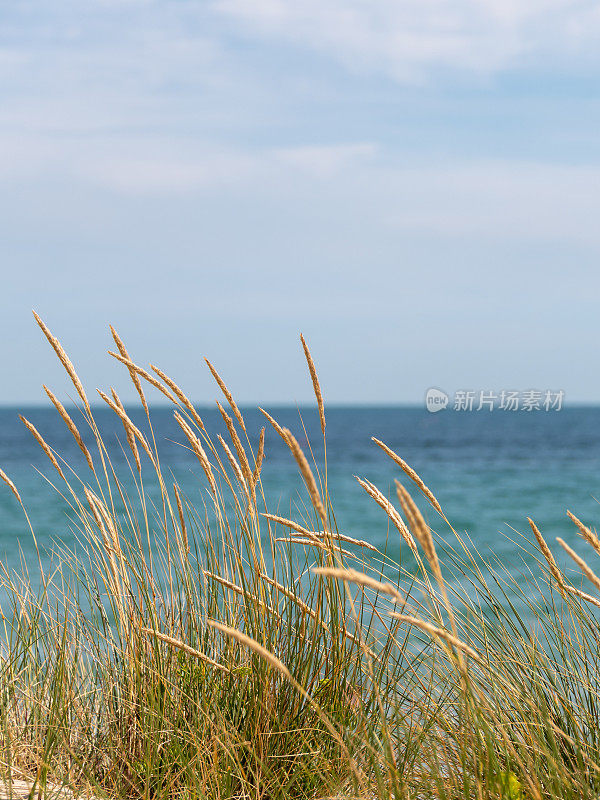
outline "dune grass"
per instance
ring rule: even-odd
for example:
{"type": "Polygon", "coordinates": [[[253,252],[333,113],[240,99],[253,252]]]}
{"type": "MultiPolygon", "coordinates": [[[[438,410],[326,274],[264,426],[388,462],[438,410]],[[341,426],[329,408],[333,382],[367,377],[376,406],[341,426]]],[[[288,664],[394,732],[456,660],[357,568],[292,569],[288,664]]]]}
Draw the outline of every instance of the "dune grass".
{"type": "MultiPolygon", "coordinates": [[[[600,792],[599,579],[585,559],[561,542],[581,576],[576,584],[563,572],[533,521],[531,550],[540,568],[525,588],[498,565],[489,564],[451,528],[434,494],[400,456],[375,439],[390,459],[390,477],[398,478],[393,499],[359,476],[366,502],[375,502],[414,567],[410,569],[337,527],[325,464],[320,470],[292,433],[264,411],[265,423],[283,439],[307,489],[292,520],[272,512],[261,481],[263,458],[269,453],[264,431],[250,431],[227,386],[212,364],[208,365],[225,399],[219,407],[228,436],[211,439],[196,408],[173,380],[155,366],[147,370],[135,364],[115,330],[116,357],[130,374],[147,417],[143,429],[134,425],[115,391],[99,394],[123,424],[131,475],[118,476],[86,392],[61,344],[35,316],[70,377],[81,401],[79,426],[49,389],[47,394],[81,449],[82,465],[67,464],[27,419],[23,421],[48,457],[78,535],[77,547],[40,555],[37,580],[3,571],[3,637],[0,653],[0,774],[5,782],[28,779],[32,798],[61,785],[80,795],[117,798],[242,798],[266,800],[305,798],[597,798],[600,792]],[[150,385],[173,404],[173,432],[198,460],[201,485],[196,495],[187,497],[160,462],[146,392],[150,385]],[[442,529],[435,535],[421,510],[426,504],[442,529]],[[459,545],[443,546],[444,528],[459,545]],[[133,476],[137,496],[126,494],[133,476]]],[[[306,342],[302,340],[326,445],[326,417],[317,373],[306,342]]],[[[600,542],[594,531],[571,515],[588,549],[600,556],[600,542]]],[[[6,489],[23,505],[17,486],[0,470],[6,489]]]]}

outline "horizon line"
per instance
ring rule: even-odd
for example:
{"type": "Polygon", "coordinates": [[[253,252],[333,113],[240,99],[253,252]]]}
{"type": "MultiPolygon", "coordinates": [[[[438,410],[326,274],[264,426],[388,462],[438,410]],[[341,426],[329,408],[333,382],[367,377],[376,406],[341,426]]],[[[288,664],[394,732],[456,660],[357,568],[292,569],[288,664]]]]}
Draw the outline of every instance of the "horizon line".
{"type": "MultiPolygon", "coordinates": [[[[424,401],[379,401],[375,402],[352,401],[348,402],[330,402],[325,405],[325,409],[370,409],[374,408],[427,410],[424,401]]],[[[258,411],[260,407],[265,407],[287,409],[297,409],[317,408],[316,402],[286,402],[278,401],[272,402],[262,401],[258,403],[243,402],[236,405],[241,409],[258,411]]],[[[4,403],[0,401],[0,411],[17,410],[22,408],[39,409],[54,409],[52,403],[36,402],[4,403]]],[[[571,400],[563,403],[562,409],[577,408],[600,408],[600,401],[571,400]]],[[[172,404],[165,402],[149,402],[148,407],[159,411],[174,408],[172,404]]],[[[211,411],[217,411],[215,403],[196,403],[192,401],[195,408],[211,411]]],[[[112,410],[104,403],[89,403],[92,411],[105,410],[112,410]]],[[[134,402],[122,401],[130,409],[144,411],[141,402],[134,402]]],[[[78,403],[65,403],[65,408],[76,409],[82,409],[78,403]]],[[[469,413],[482,413],[473,408],[469,413]]],[[[450,407],[443,410],[455,411],[450,407]]],[[[456,413],[466,413],[463,409],[456,413]]]]}

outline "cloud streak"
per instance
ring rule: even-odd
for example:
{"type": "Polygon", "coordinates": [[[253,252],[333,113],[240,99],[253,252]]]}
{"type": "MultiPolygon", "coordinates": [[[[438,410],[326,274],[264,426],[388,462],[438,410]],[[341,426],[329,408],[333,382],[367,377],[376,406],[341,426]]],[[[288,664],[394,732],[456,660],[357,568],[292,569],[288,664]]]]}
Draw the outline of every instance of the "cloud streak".
{"type": "Polygon", "coordinates": [[[554,67],[599,61],[598,46],[600,38],[600,7],[595,0],[534,0],[524,3],[513,0],[344,0],[309,0],[299,3],[294,0],[216,0],[214,7],[221,13],[253,33],[294,43],[305,48],[319,51],[339,61],[352,71],[375,71],[408,83],[425,81],[443,70],[492,74],[503,70],[534,66],[547,69],[551,59],[554,67]]]}
{"type": "MultiPolygon", "coordinates": [[[[365,242],[387,241],[388,249],[392,237],[434,237],[438,240],[479,238],[496,241],[566,242],[600,248],[600,236],[596,222],[600,166],[566,165],[511,159],[414,161],[370,142],[341,142],[336,145],[286,147],[237,145],[224,146],[188,138],[156,137],[143,141],[121,136],[117,141],[70,138],[67,148],[63,139],[52,141],[43,136],[17,137],[0,137],[0,174],[7,199],[16,191],[78,198],[82,194],[101,206],[114,201],[169,204],[172,200],[190,206],[217,200],[224,212],[229,206],[238,215],[257,204],[270,210],[272,226],[286,225],[297,208],[297,226],[318,241],[326,234],[325,223],[331,226],[331,247],[346,230],[363,231],[365,242]]],[[[80,214],[66,199],[53,210],[53,215],[64,215],[64,225],[80,214]]],[[[33,229],[46,223],[32,212],[27,224],[33,229]]]]}

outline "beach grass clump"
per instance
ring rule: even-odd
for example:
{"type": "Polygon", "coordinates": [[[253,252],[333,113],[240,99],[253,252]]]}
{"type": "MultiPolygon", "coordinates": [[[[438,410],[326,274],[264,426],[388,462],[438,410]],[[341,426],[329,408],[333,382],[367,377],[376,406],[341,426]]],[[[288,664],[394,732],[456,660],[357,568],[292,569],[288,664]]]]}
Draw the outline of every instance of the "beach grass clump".
{"type": "MultiPolygon", "coordinates": [[[[300,437],[264,411],[267,430],[251,431],[221,374],[207,362],[224,399],[218,406],[225,432],[213,438],[185,391],[158,367],[139,367],[114,329],[115,353],[140,398],[146,421],[135,425],[115,390],[98,393],[123,426],[128,473],[120,476],[87,394],[59,340],[35,317],[72,381],[81,403],[76,416],[45,386],[49,398],[79,447],[81,465],[69,464],[27,419],[22,420],[49,459],[50,478],[67,503],[77,545],[58,544],[52,554],[40,553],[36,574],[2,572],[2,641],[0,645],[0,770],[2,781],[28,780],[32,798],[64,786],[77,795],[118,798],[405,798],[541,800],[548,798],[597,798],[600,793],[600,580],[590,560],[560,541],[577,572],[566,574],[533,520],[527,547],[540,568],[526,587],[499,564],[486,563],[472,544],[453,530],[433,492],[404,460],[383,442],[374,440],[389,462],[395,497],[358,475],[358,481],[408,556],[400,561],[337,526],[325,462],[318,465],[300,437]],[[173,406],[173,432],[198,462],[199,485],[195,495],[187,494],[160,459],[147,392],[151,387],[173,406]],[[266,493],[262,476],[271,430],[283,440],[306,490],[287,516],[266,493]]],[[[308,344],[301,337],[325,446],[326,420],[322,391],[308,344]]],[[[596,531],[570,515],[592,556],[600,555],[596,531]]],[[[9,475],[0,470],[0,478],[25,512],[24,499],[9,475]]]]}

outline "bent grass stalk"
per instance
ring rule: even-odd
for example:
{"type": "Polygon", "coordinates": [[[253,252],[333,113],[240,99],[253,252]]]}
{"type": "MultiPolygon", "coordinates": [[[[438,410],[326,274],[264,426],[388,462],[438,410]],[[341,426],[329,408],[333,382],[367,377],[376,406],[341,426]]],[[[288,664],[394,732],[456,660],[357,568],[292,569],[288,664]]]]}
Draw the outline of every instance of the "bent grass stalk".
{"type": "MultiPolygon", "coordinates": [[[[139,396],[146,415],[149,417],[149,410],[146,398],[140,381],[137,373],[133,366],[128,366],[130,377],[139,396]]],[[[131,361],[129,354],[123,342],[115,329],[110,325],[109,327],[120,354],[127,362],[131,361]]]]}
{"type": "Polygon", "coordinates": [[[210,658],[200,651],[173,637],[149,628],[141,627],[141,632],[152,636],[170,645],[170,646],[182,651],[198,659],[204,663],[216,669],[225,673],[230,674],[230,670],[221,664],[210,658]]]}
{"type": "Polygon", "coordinates": [[[93,473],[94,469],[94,465],[89,451],[84,443],[81,435],[77,427],[63,405],[47,386],[43,385],[44,390],[73,436],[85,457],[88,464],[93,473]]]}
{"type": "Polygon", "coordinates": [[[301,333],[300,337],[308,366],[313,388],[317,402],[321,428],[324,437],[326,424],[323,398],[319,380],[313,359],[307,344],[303,335],[301,333]]]}
{"type": "Polygon", "coordinates": [[[208,359],[205,358],[205,361],[214,378],[230,406],[240,426],[245,433],[246,431],[245,423],[241,413],[231,393],[222,378],[208,359]]]}
{"type": "Polygon", "coordinates": [[[372,437],[372,441],[376,443],[415,483],[434,508],[438,511],[443,518],[445,518],[442,508],[432,492],[425,484],[418,474],[397,454],[390,448],[377,438],[372,437]]]}
{"type": "Polygon", "coordinates": [[[287,443],[297,463],[309,493],[313,507],[321,519],[324,526],[327,526],[327,515],[314,476],[306,458],[295,437],[289,429],[284,428],[283,432],[287,443]]]}
{"type": "Polygon", "coordinates": [[[126,421],[125,417],[127,416],[124,406],[115,390],[111,387],[111,393],[115,403],[123,414],[121,419],[125,432],[127,441],[135,462],[138,473],[141,475],[141,463],[137,446],[135,441],[135,437],[131,425],[126,421]]]}
{"type": "Polygon", "coordinates": [[[0,479],[7,485],[14,495],[19,503],[19,504],[23,504],[22,503],[21,497],[14,483],[2,469],[0,469],[0,479]]]}
{"type": "Polygon", "coordinates": [[[86,393],[73,365],[59,341],[50,331],[43,321],[35,311],[33,311],[34,318],[46,337],[68,374],[87,411],[91,415],[91,410],[86,393]]]}
{"type": "Polygon", "coordinates": [[[62,479],[66,480],[65,476],[55,456],[50,447],[33,424],[20,414],[19,417],[20,419],[25,426],[36,440],[62,479]]]}

